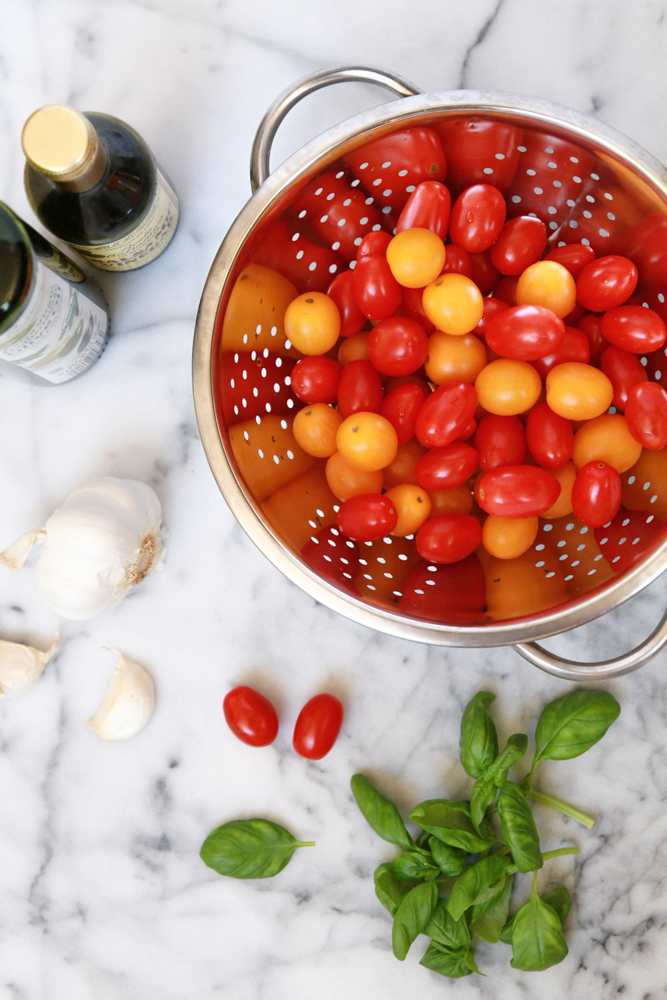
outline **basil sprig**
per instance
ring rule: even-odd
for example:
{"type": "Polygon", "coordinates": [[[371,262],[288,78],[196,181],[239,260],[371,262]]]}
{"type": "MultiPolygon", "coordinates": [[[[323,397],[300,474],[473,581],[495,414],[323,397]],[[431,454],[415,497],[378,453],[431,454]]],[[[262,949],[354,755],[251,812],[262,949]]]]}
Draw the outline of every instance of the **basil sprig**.
{"type": "Polygon", "coordinates": [[[379,866],[375,873],[376,896],[393,918],[392,944],[395,956],[402,961],[421,932],[431,940],[420,964],[447,978],[458,978],[479,972],[474,959],[473,935],[491,943],[500,941],[513,945],[512,966],[527,971],[540,971],[560,962],[568,953],[562,930],[571,903],[564,885],[540,897],[537,892],[537,871],[552,857],[578,853],[578,848],[564,848],[543,853],[528,799],[537,799],[591,826],[594,821],[574,808],[532,788],[532,776],[538,761],[568,759],[584,752],[603,736],[621,709],[607,692],[578,690],[547,705],[540,718],[536,733],[537,750],[530,772],[520,784],[509,779],[509,771],[523,759],[529,742],[525,734],[513,734],[499,754],[496,728],[488,709],[495,696],[487,691],[478,693],[464,710],[460,744],[462,766],[474,781],[470,800],[428,799],[415,806],[408,819],[422,828],[412,839],[396,806],[383,796],[362,775],[354,775],[351,788],[364,816],[380,837],[403,848],[393,861],[379,866]],[[521,873],[534,873],[531,897],[510,918],[509,909],[515,880],[521,873]]]}
{"type": "Polygon", "coordinates": [[[286,866],[297,848],[307,846],[314,846],[314,842],[299,842],[284,827],[263,818],[229,822],[217,828],[206,838],[200,852],[202,860],[219,874],[242,879],[266,878],[274,876],[286,866]]]}

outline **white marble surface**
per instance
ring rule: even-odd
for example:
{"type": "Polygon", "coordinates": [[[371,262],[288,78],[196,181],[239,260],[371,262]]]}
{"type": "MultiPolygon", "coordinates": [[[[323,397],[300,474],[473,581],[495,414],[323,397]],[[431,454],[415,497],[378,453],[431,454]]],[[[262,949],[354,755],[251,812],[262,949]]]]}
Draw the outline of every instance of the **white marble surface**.
{"type": "MultiPolygon", "coordinates": [[[[118,115],[142,132],[174,180],[183,204],[181,226],[169,252],[143,272],[100,278],[113,309],[114,335],[102,360],[82,380],[46,391],[3,380],[0,391],[0,547],[41,522],[71,489],[97,474],[133,477],[152,483],[162,500],[168,532],[167,565],[118,607],[92,623],[62,623],[39,601],[30,570],[0,576],[0,627],[3,637],[45,645],[60,626],[62,646],[37,688],[0,706],[0,1000],[390,1000],[440,997],[560,1000],[652,1000],[667,993],[667,783],[665,653],[638,673],[605,685],[622,701],[622,715],[604,742],[580,761],[545,765],[540,783],[599,816],[593,832],[539,811],[547,849],[574,841],[582,855],[553,862],[541,877],[545,888],[562,879],[576,900],[566,929],[571,953],[562,965],[539,976],[510,970],[508,947],[479,945],[479,966],[490,975],[448,983],[419,967],[420,944],[402,965],[390,953],[390,921],[374,897],[371,871],[393,852],[366,827],[350,797],[348,779],[359,768],[371,773],[405,810],[420,798],[469,790],[456,758],[461,707],[481,686],[496,692],[500,735],[532,727],[542,704],[572,686],[537,672],[511,651],[446,651],[383,637],[318,607],[273,569],[237,527],[209,472],[195,427],[189,375],[192,332],[201,287],[219,242],[249,193],[247,162],[255,126],[278,91],[310,70],[342,63],[383,64],[429,89],[498,89],[547,97],[599,116],[667,161],[667,108],[664,73],[667,3],[612,0],[413,0],[310,0],[5,0],[0,5],[0,196],[33,223],[22,189],[21,124],[34,107],[57,100],[118,115]],[[197,854],[206,833],[223,820],[252,815],[273,817],[318,846],[298,853],[284,873],[266,883],[225,881],[203,866],[197,854]],[[101,699],[115,661],[103,646],[117,647],[150,668],[158,688],[158,708],[147,730],[125,744],[105,744],[85,726],[101,699]],[[253,683],[274,699],[283,723],[275,745],[258,751],[238,743],[223,724],[220,702],[230,685],[253,683]],[[333,752],[320,763],[307,763],[291,751],[291,731],[301,704],[321,689],[339,694],[347,707],[343,733],[333,752]]],[[[609,655],[651,629],[665,601],[661,581],[614,614],[550,645],[582,658],[609,655]]],[[[383,99],[375,89],[349,86],[319,93],[296,110],[277,138],[276,162],[326,125],[383,99]]]]}

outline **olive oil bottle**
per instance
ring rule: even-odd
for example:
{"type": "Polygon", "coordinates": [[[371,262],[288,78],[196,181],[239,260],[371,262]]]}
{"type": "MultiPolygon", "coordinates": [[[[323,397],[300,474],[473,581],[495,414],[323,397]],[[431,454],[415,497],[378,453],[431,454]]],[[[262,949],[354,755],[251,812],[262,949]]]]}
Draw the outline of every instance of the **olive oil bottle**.
{"type": "Polygon", "coordinates": [[[108,313],[100,291],[77,266],[0,201],[0,373],[43,386],[68,382],[87,371],[103,352],[109,331],[108,313]]]}
{"type": "Polygon", "coordinates": [[[22,145],[26,158],[25,185],[29,201],[43,225],[95,267],[109,271],[128,271],[147,265],[165,250],[175,233],[179,215],[178,198],[142,138],[127,124],[107,114],[89,112],[84,114],[66,105],[50,105],[37,110],[28,119],[22,132],[22,145]]]}

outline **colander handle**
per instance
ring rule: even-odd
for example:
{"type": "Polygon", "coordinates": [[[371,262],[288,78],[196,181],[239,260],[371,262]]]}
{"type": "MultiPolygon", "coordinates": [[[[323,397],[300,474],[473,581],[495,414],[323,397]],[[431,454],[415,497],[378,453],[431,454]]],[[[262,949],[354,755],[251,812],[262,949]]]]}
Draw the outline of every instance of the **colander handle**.
{"type": "Polygon", "coordinates": [[[315,74],[307,76],[289,87],[279,95],[267,111],[256,133],[251,152],[250,165],[251,188],[253,192],[266,180],[270,173],[270,153],[273,140],[280,124],[286,115],[302,98],[319,89],[340,82],[363,82],[376,84],[389,90],[401,97],[411,96],[424,92],[409,81],[399,76],[378,68],[362,66],[353,66],[321,71],[315,74]]]}
{"type": "Polygon", "coordinates": [[[549,673],[562,678],[577,681],[605,679],[631,672],[641,667],[657,654],[667,643],[667,611],[657,627],[645,641],[627,654],[605,661],[586,663],[573,662],[551,653],[535,642],[515,644],[514,648],[526,659],[534,665],[549,673]]]}

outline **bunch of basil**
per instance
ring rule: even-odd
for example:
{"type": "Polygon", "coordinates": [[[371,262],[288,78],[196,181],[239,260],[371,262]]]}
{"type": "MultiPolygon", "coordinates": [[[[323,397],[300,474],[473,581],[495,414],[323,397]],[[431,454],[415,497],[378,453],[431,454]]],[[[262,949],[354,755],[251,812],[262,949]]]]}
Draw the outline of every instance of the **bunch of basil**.
{"type": "Polygon", "coordinates": [[[375,888],[378,898],[393,917],[392,945],[396,958],[404,960],[412,943],[422,932],[432,939],[420,964],[447,977],[458,978],[477,971],[472,944],[473,935],[494,944],[500,940],[513,946],[512,967],[526,971],[541,971],[562,961],[569,952],[561,929],[570,909],[569,891],[561,885],[541,898],[537,892],[537,873],[547,859],[579,851],[571,847],[543,854],[528,798],[550,805],[591,827],[595,821],[582,812],[532,788],[533,773],[540,760],[563,760],[579,756],[601,739],[620,713],[620,706],[608,692],[577,689],[546,706],[537,723],[535,756],[529,773],[520,785],[508,780],[508,773],[526,754],[528,739],[524,733],[511,736],[499,754],[497,731],[488,707],[496,695],[479,691],[465,709],[461,723],[460,758],[466,773],[476,781],[469,801],[429,800],[420,803],[408,817],[422,829],[414,840],[395,806],[377,791],[363,775],[354,775],[350,785],[361,812],[379,837],[403,849],[397,857],[375,870],[375,888]],[[515,872],[534,873],[531,897],[512,917],[508,916],[515,872]],[[499,833],[490,820],[496,812],[501,820],[499,833]]]}

